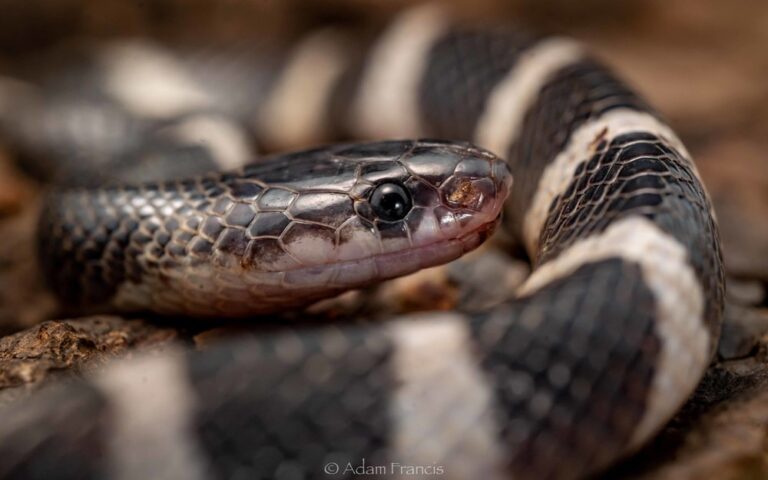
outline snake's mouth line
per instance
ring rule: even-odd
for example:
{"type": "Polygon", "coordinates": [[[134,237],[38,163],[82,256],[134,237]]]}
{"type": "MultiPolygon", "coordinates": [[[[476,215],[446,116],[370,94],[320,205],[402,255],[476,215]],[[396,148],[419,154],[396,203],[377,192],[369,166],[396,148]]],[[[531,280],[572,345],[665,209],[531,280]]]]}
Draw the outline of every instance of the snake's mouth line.
{"type": "Polygon", "coordinates": [[[501,211],[494,219],[480,224],[475,228],[461,235],[448,239],[443,239],[413,248],[372,255],[360,258],[283,270],[274,273],[318,275],[330,268],[340,270],[362,265],[368,262],[375,262],[379,274],[374,278],[352,282],[341,283],[345,288],[350,285],[357,285],[361,286],[413,272],[421,269],[439,265],[448,261],[458,258],[462,255],[480,246],[495,230],[501,219],[501,211]],[[383,266],[387,271],[386,273],[380,273],[383,266]]]}

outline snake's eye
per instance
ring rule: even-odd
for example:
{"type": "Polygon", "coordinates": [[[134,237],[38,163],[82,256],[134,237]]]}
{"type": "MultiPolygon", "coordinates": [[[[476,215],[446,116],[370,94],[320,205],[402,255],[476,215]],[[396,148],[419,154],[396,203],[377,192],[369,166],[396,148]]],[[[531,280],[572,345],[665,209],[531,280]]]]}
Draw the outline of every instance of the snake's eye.
{"type": "Polygon", "coordinates": [[[375,188],[370,197],[369,202],[374,213],[381,219],[385,221],[395,221],[403,219],[411,209],[412,205],[411,197],[408,192],[402,185],[395,183],[382,183],[375,188]]]}

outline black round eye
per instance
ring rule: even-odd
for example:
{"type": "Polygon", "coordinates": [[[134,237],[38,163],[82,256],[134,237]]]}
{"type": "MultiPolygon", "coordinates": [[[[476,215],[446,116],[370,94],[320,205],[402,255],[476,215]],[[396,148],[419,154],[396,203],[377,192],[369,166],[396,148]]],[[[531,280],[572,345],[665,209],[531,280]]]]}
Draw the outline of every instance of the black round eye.
{"type": "Polygon", "coordinates": [[[374,213],[381,219],[385,221],[396,221],[404,218],[412,208],[412,202],[409,193],[402,185],[395,183],[384,183],[377,186],[372,193],[369,202],[374,213]]]}

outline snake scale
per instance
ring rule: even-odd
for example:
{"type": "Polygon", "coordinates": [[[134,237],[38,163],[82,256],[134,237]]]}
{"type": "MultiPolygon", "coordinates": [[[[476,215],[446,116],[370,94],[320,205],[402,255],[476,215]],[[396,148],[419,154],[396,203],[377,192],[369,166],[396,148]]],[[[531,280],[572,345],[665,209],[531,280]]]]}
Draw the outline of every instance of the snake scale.
{"type": "MultiPolygon", "coordinates": [[[[273,76],[256,79],[230,104],[216,100],[238,90],[225,82],[205,92],[203,79],[180,78],[175,91],[163,83],[137,85],[104,72],[96,103],[110,108],[93,111],[86,143],[111,137],[100,125],[107,119],[119,133],[98,156],[113,170],[127,157],[180,157],[203,169],[223,154],[222,166],[236,167],[245,151],[227,117],[254,125],[259,138],[274,146],[311,143],[332,135],[368,138],[434,138],[470,141],[480,146],[429,140],[331,146],[283,156],[230,173],[65,191],[50,198],[40,224],[41,252],[55,289],[71,304],[121,310],[142,309],[185,315],[249,315],[293,308],[340,291],[447,261],[477,246],[493,228],[507,193],[502,226],[519,238],[532,260],[533,272],[512,300],[481,313],[443,312],[363,325],[329,325],[227,341],[198,352],[176,351],[119,361],[104,372],[4,407],[0,429],[0,476],[7,478],[580,478],[600,471],[643,445],[668,421],[695,388],[711,358],[718,337],[723,307],[724,281],[718,234],[710,202],[686,148],[656,112],[574,41],[457,24],[430,5],[405,12],[356,60],[339,54],[344,49],[325,32],[301,42],[273,76]],[[193,125],[193,132],[222,133],[208,145],[218,157],[172,146],[193,125]],[[146,114],[153,128],[129,120],[125,112],[146,114]],[[182,98],[198,110],[181,112],[182,98]]],[[[34,154],[66,145],[73,132],[38,119],[47,109],[16,109],[2,127],[34,154]],[[45,126],[60,140],[28,142],[45,126]]],[[[17,94],[0,96],[4,106],[30,96],[16,83],[17,94]]],[[[101,64],[120,65],[116,52],[101,64]]],[[[66,108],[53,115],[67,120],[66,108]]]]}

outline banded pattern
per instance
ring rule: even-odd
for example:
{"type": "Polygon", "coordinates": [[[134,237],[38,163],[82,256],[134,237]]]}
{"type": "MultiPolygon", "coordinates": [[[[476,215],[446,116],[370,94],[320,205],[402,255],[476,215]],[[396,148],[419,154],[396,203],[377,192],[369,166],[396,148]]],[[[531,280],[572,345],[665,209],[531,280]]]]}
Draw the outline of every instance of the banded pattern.
{"type": "MultiPolygon", "coordinates": [[[[350,478],[362,472],[373,476],[467,478],[578,478],[595,473],[647,441],[670,418],[695,387],[707,365],[718,335],[723,305],[723,275],[718,236],[709,201],[686,149],[660,117],[613,75],[570,40],[538,40],[516,33],[490,32],[455,26],[432,6],[404,13],[373,47],[362,66],[350,61],[347,73],[338,73],[339,62],[329,62],[321,78],[329,101],[312,100],[337,116],[329,124],[353,123],[353,130],[368,136],[429,134],[472,140],[506,157],[516,181],[504,221],[526,246],[536,268],[515,300],[478,315],[451,313],[412,317],[370,326],[334,326],[249,338],[187,355],[187,371],[176,370],[177,391],[193,392],[182,402],[189,417],[174,424],[185,437],[181,454],[202,452],[191,476],[277,478],[350,478]]],[[[107,429],[79,437],[52,429],[49,437],[31,437],[51,413],[17,404],[9,415],[27,411],[14,428],[0,428],[0,448],[9,449],[11,462],[0,466],[0,477],[28,474],[31,451],[53,460],[50,469],[65,478],[71,461],[56,443],[43,441],[60,435],[87,446],[95,434],[110,439],[107,429]],[[14,445],[32,445],[22,453],[14,445]]],[[[79,384],[70,398],[98,398],[101,426],[111,410],[125,412],[115,394],[79,384]]],[[[126,446],[86,463],[94,476],[114,465],[125,465],[134,448],[126,446]]],[[[133,432],[135,445],[159,436],[148,429],[133,432]]],[[[160,427],[170,407],[167,402],[153,412],[160,427]]],[[[267,99],[273,115],[280,109],[296,105],[267,99]]],[[[146,467],[164,460],[145,454],[146,467]]],[[[271,91],[279,99],[289,95],[282,87],[271,91]]],[[[292,181],[293,171],[283,169],[284,181],[292,181]]],[[[299,53],[294,61],[306,62],[307,56],[299,53]]]]}

